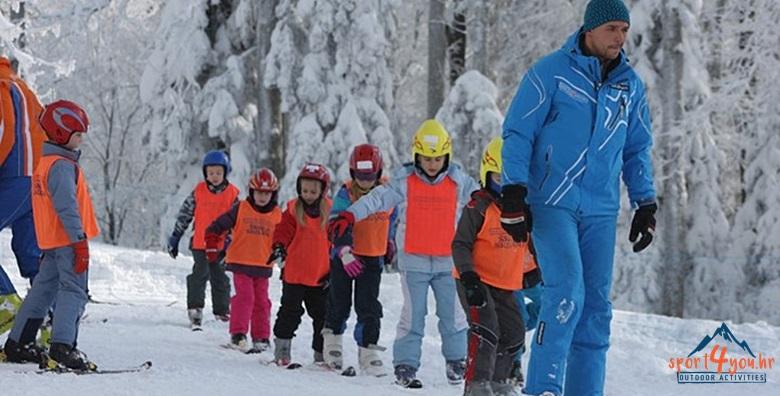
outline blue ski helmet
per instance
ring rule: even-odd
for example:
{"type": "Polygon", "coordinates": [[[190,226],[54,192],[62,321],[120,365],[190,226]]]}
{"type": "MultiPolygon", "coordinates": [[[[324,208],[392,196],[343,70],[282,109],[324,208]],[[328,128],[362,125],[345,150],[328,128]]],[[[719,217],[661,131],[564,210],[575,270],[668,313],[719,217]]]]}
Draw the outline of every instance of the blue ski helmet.
{"type": "Polygon", "coordinates": [[[204,157],[202,162],[202,166],[204,177],[206,177],[206,166],[213,166],[217,165],[222,166],[225,172],[225,176],[226,178],[232,169],[229,158],[226,153],[220,150],[212,150],[207,153],[204,157]]]}

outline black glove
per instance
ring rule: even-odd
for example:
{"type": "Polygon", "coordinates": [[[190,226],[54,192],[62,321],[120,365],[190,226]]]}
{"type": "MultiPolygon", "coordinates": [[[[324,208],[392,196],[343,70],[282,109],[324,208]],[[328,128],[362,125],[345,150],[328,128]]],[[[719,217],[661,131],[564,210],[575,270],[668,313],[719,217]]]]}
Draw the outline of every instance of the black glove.
{"type": "MultiPolygon", "coordinates": [[[[276,243],[278,244],[273,245],[272,252],[266,263],[268,266],[277,261],[282,262],[287,256],[286,250],[282,244],[276,243]]],[[[282,267],[281,263],[278,266],[282,267]]]]}
{"type": "Polygon", "coordinates": [[[654,216],[657,210],[657,205],[654,203],[641,206],[635,211],[630,230],[629,241],[633,243],[633,252],[639,252],[643,250],[652,242],[656,223],[655,216],[654,216]],[[637,238],[641,233],[641,237],[637,243],[637,238]]]}
{"type": "Polygon", "coordinates": [[[180,236],[172,235],[168,238],[168,243],[166,247],[167,251],[171,258],[176,259],[176,258],[178,254],[178,249],[180,238],[180,236]]]}
{"type": "Polygon", "coordinates": [[[465,290],[466,299],[469,305],[469,306],[482,307],[485,305],[485,295],[478,274],[473,271],[466,271],[460,275],[460,280],[465,290]]]}
{"type": "Polygon", "coordinates": [[[503,186],[499,203],[501,210],[501,226],[512,238],[516,242],[524,242],[528,240],[528,235],[532,228],[532,219],[529,207],[525,201],[527,190],[525,186],[515,184],[503,186]]]}

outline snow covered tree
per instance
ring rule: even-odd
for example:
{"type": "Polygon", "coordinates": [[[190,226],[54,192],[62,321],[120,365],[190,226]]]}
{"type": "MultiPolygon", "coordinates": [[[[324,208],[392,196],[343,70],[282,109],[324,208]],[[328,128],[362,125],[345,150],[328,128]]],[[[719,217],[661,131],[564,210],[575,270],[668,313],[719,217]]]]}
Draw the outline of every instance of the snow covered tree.
{"type": "Polygon", "coordinates": [[[392,166],[398,159],[387,113],[392,106],[392,76],[388,67],[389,41],[395,30],[393,19],[382,17],[393,13],[398,4],[396,0],[346,1],[325,0],[305,1],[282,1],[276,9],[277,23],[273,33],[271,50],[266,60],[265,86],[278,88],[282,95],[282,111],[286,113],[292,127],[287,136],[286,174],[282,183],[282,197],[291,197],[294,193],[294,181],[303,163],[311,161],[322,163],[334,173],[335,181],[348,176],[348,155],[353,146],[367,141],[382,148],[386,166],[392,166]]]}
{"type": "Polygon", "coordinates": [[[457,80],[436,117],[445,127],[450,134],[454,144],[454,159],[463,165],[466,172],[478,177],[482,152],[487,144],[493,137],[501,135],[501,127],[504,117],[496,105],[498,93],[497,89],[493,83],[477,71],[473,70],[465,73],[457,80]]]}

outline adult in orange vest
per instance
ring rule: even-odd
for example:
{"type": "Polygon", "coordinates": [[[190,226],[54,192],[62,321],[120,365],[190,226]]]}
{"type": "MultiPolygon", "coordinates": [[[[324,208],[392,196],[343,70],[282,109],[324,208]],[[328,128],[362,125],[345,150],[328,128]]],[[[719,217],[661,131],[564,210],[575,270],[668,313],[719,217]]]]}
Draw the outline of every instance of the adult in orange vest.
{"type": "Polygon", "coordinates": [[[233,205],[230,210],[220,216],[207,228],[205,238],[207,259],[213,263],[219,261],[220,245],[226,234],[231,233],[232,242],[226,251],[225,261],[227,270],[233,272],[235,294],[231,299],[229,332],[231,336],[230,346],[246,352],[259,353],[269,348],[271,302],[268,295],[268,283],[273,271],[273,266],[265,261],[271,252],[274,228],[281,220],[282,212],[278,205],[278,195],[279,183],[274,173],[269,168],[262,168],[250,177],[247,198],[233,205]],[[250,326],[253,343],[250,350],[246,335],[250,326]]]}
{"type": "Polygon", "coordinates": [[[480,177],[482,189],[472,194],[472,201],[464,208],[452,245],[455,267],[452,273],[459,279],[458,292],[464,308],[468,313],[470,326],[469,355],[464,395],[511,394],[519,393],[511,376],[515,356],[523,349],[525,330],[523,320],[513,292],[522,288],[524,284],[524,273],[538,269],[526,242],[515,242],[500,224],[500,209],[496,201],[500,197],[501,154],[502,138],[493,138],[484,151],[480,168],[480,177]]]}
{"type": "Polygon", "coordinates": [[[88,240],[96,237],[99,233],[85,176],[78,164],[82,134],[87,132],[89,123],[86,113],[81,107],[72,102],[61,100],[48,105],[40,117],[40,122],[51,141],[44,143],[43,151],[44,155],[34,173],[32,184],[32,204],[38,245],[44,250],[41,269],[21,307],[4,348],[9,362],[37,362],[44,356],[41,348],[35,344],[35,336],[52,304],[56,302],[54,310],[51,343],[48,356],[60,365],[79,370],[95,370],[95,364],[87,360],[84,354],[76,349],[79,321],[88,300],[87,289],[89,258],[88,240]]]}
{"type": "Polygon", "coordinates": [[[190,241],[190,248],[194,261],[192,273],[187,276],[187,306],[191,327],[195,331],[200,330],[202,322],[202,311],[205,305],[205,289],[208,281],[211,287],[212,309],[217,319],[225,322],[229,321],[230,286],[223,261],[225,240],[221,237],[217,244],[221,258],[211,264],[206,256],[206,228],[222,214],[229,210],[238,201],[239,189],[227,180],[231,167],[229,159],[224,152],[216,150],[207,153],[202,162],[204,180],[197,184],[193,191],[183,203],[178,213],[174,229],[169,239],[167,249],[170,256],[175,259],[178,254],[179,241],[194,219],[193,235],[190,241]]]}
{"type": "MultiPolygon", "coordinates": [[[[330,284],[326,319],[323,331],[325,360],[331,367],[340,368],[342,364],[342,338],[352,306],[354,283],[354,298],[357,323],[354,329],[354,338],[359,347],[358,354],[360,370],[365,374],[379,376],[386,374],[379,352],[382,348],[378,347],[382,309],[379,294],[382,270],[386,262],[392,261],[395,249],[396,210],[378,212],[357,223],[341,238],[335,239],[331,255],[330,284]]],[[[354,148],[349,159],[351,179],[346,181],[339,190],[334,201],[331,217],[336,216],[361,197],[389,180],[382,176],[383,162],[380,148],[370,144],[361,144],[354,148]]]]}
{"type": "Polygon", "coordinates": [[[390,182],[376,188],[353,204],[333,220],[331,228],[334,234],[340,235],[352,224],[378,212],[387,211],[398,206],[400,219],[407,224],[399,229],[398,267],[404,291],[404,304],[393,348],[393,361],[397,384],[406,387],[421,387],[423,383],[415,376],[420,364],[422,340],[427,312],[427,296],[429,287],[433,290],[442,344],[442,353],[446,361],[446,376],[451,383],[462,383],[465,366],[467,320],[458,301],[455,282],[451,274],[453,264],[451,246],[460,209],[469,201],[471,192],[479,189],[478,183],[451,160],[452,144],[448,133],[437,120],[426,120],[414,135],[412,148],[413,162],[405,165],[391,176],[390,182]]]}
{"type": "Polygon", "coordinates": [[[306,164],[299,173],[296,182],[298,197],[289,201],[280,222],[275,228],[273,236],[273,250],[267,261],[268,264],[283,261],[282,281],[283,281],[281,302],[273,329],[275,340],[274,359],[277,365],[286,366],[291,362],[291,342],[300,323],[304,304],[306,312],[312,319],[313,331],[312,347],[315,362],[323,362],[323,338],[321,334],[324,325],[329,272],[329,242],[327,238],[327,220],[332,203],[328,196],[328,189],[330,177],[326,168],[318,164],[306,164]]]}
{"type": "MultiPolygon", "coordinates": [[[[30,191],[31,177],[41,155],[43,142],[47,139],[37,120],[43,108],[36,95],[21,78],[15,74],[8,59],[0,56],[0,203],[0,230],[10,226],[13,235],[11,244],[21,276],[31,281],[38,271],[41,252],[37,244],[33,222],[30,191]]],[[[14,317],[21,303],[15,288],[5,271],[0,266],[0,334],[5,333],[13,324],[14,317]]]]}

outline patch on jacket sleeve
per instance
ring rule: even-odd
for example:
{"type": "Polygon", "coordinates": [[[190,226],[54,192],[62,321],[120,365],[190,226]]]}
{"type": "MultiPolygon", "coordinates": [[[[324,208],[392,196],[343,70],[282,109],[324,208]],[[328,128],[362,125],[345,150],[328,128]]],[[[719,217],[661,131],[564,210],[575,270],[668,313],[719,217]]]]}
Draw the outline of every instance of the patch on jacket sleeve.
{"type": "Polygon", "coordinates": [[[577,102],[585,104],[589,103],[588,102],[588,98],[584,95],[576,90],[568,84],[563,81],[558,81],[558,89],[565,94],[577,102]]]}

